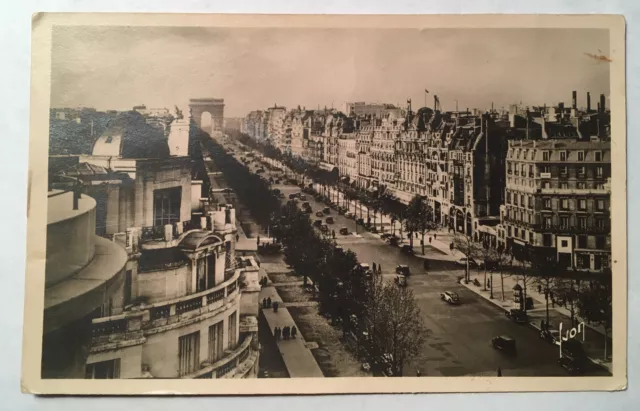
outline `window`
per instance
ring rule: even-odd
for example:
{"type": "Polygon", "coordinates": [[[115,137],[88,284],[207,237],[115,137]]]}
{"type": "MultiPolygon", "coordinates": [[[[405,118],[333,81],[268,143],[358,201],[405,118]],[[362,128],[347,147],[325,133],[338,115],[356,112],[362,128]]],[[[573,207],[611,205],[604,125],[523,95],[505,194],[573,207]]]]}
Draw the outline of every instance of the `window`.
{"type": "Polygon", "coordinates": [[[594,152],[594,157],[596,162],[598,162],[602,161],[602,152],[598,151],[594,152]]]}
{"type": "Polygon", "coordinates": [[[596,248],[599,249],[604,249],[606,248],[606,244],[605,237],[603,236],[597,236],[595,237],[596,243],[596,248]]]}
{"type": "Polygon", "coordinates": [[[544,199],[543,200],[543,208],[549,210],[551,209],[551,199],[547,198],[546,198],[544,199]]]}
{"type": "Polygon", "coordinates": [[[549,161],[550,159],[550,152],[548,151],[543,151],[543,161],[549,161]]]}
{"type": "Polygon", "coordinates": [[[577,182],[577,189],[586,189],[586,183],[582,182],[577,182]]]}
{"type": "Polygon", "coordinates": [[[522,193],[520,196],[520,205],[524,207],[525,205],[525,197],[522,193]]]}
{"type": "Polygon", "coordinates": [[[179,337],[179,375],[182,376],[187,375],[196,371],[199,363],[199,351],[200,333],[199,331],[179,337]]]}
{"type": "Polygon", "coordinates": [[[560,161],[564,161],[563,162],[567,160],[567,152],[565,151],[561,151],[560,154],[560,161]]]}
{"type": "Polygon", "coordinates": [[[569,187],[568,183],[566,182],[561,182],[560,184],[560,188],[563,189],[568,189],[569,187]]]}
{"type": "Polygon", "coordinates": [[[578,217],[578,227],[581,229],[585,229],[587,226],[587,218],[585,217],[578,217]]]}
{"type": "Polygon", "coordinates": [[[596,209],[599,211],[604,211],[605,207],[605,201],[601,199],[600,199],[596,201],[596,209]]]}
{"type": "Polygon", "coordinates": [[[529,232],[529,243],[533,244],[534,240],[534,236],[532,232],[529,232]]]}
{"type": "Polygon", "coordinates": [[[543,222],[544,227],[546,228],[550,228],[552,224],[552,222],[551,217],[544,217],[543,222]]]}
{"type": "Polygon", "coordinates": [[[585,235],[582,235],[578,236],[578,248],[587,248],[587,236],[585,235]]]}
{"type": "Polygon", "coordinates": [[[512,228],[513,227],[509,226],[507,228],[507,234],[510,238],[512,235],[512,228]]]}
{"type": "Polygon", "coordinates": [[[561,247],[565,248],[568,247],[568,240],[562,240],[561,243],[561,247]]]}
{"type": "Polygon", "coordinates": [[[125,277],[123,293],[124,294],[123,299],[123,305],[126,306],[130,304],[132,300],[132,270],[127,270],[125,274],[125,277]]]}
{"type": "Polygon", "coordinates": [[[602,178],[603,176],[603,167],[601,166],[597,166],[596,169],[596,177],[598,178],[602,178]]]}
{"type": "Polygon", "coordinates": [[[586,200],[585,199],[581,199],[579,200],[578,201],[578,206],[579,210],[586,210],[587,206],[586,204],[586,200]]]}
{"type": "Polygon", "coordinates": [[[89,364],[86,365],[85,372],[85,379],[120,379],[120,358],[111,360],[105,361],[89,364]]]}
{"type": "Polygon", "coordinates": [[[517,238],[519,237],[519,230],[518,228],[514,228],[514,237],[517,238]]]}
{"type": "Polygon", "coordinates": [[[552,240],[552,235],[550,234],[543,234],[543,246],[547,247],[551,247],[553,245],[552,240]]]}
{"type": "Polygon", "coordinates": [[[564,198],[560,200],[560,208],[565,210],[569,209],[569,200],[564,198]]]}
{"type": "Polygon", "coordinates": [[[222,358],[224,350],[223,349],[223,322],[221,321],[209,327],[209,346],[208,344],[209,351],[208,356],[209,362],[213,364],[218,360],[222,358]]]}
{"type": "Polygon", "coordinates": [[[518,197],[519,196],[515,195],[513,197],[513,204],[517,206],[518,204],[518,197]]]}
{"type": "Polygon", "coordinates": [[[548,166],[543,166],[541,167],[540,168],[540,172],[543,173],[550,173],[550,167],[548,166]]]}
{"type": "Polygon", "coordinates": [[[560,226],[564,228],[570,227],[569,226],[569,217],[565,216],[561,216],[560,219],[560,226]]]}
{"type": "Polygon", "coordinates": [[[235,348],[237,341],[237,311],[229,315],[228,324],[228,341],[229,341],[228,345],[229,349],[235,348]]]}
{"type": "Polygon", "coordinates": [[[154,191],[154,226],[162,226],[180,221],[181,187],[172,188],[154,191]]]}
{"type": "Polygon", "coordinates": [[[551,185],[549,181],[546,181],[542,183],[542,188],[547,189],[551,188],[551,185]]]}
{"type": "Polygon", "coordinates": [[[582,166],[578,167],[578,174],[579,176],[583,176],[587,173],[586,172],[585,166],[582,166]]]}
{"type": "Polygon", "coordinates": [[[600,229],[604,229],[606,226],[606,220],[602,218],[595,219],[596,227],[600,229]]]}
{"type": "Polygon", "coordinates": [[[566,166],[562,166],[558,169],[560,170],[560,175],[564,177],[566,177],[568,173],[568,167],[566,166]]]}
{"type": "Polygon", "coordinates": [[[578,156],[578,161],[584,161],[585,159],[585,155],[584,151],[579,151],[577,152],[578,156]]]}

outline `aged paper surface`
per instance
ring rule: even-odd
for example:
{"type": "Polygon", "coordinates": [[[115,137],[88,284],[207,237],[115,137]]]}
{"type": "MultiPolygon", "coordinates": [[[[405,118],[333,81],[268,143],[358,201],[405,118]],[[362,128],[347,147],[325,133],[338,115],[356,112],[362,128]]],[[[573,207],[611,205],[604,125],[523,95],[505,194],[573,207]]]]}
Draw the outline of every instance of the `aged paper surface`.
{"type": "Polygon", "coordinates": [[[37,14],[33,16],[30,162],[28,188],[28,237],[22,390],[38,394],[215,394],[222,395],[289,394],[617,390],[626,388],[626,167],[624,18],[617,16],[488,15],[476,16],[360,16],[109,14],[37,14]],[[317,241],[321,264],[339,253],[360,261],[341,282],[344,270],[303,264],[315,258],[306,246],[317,241]],[[303,229],[290,229],[304,202],[321,221],[300,241],[303,229]],[[267,211],[277,194],[287,194],[278,224],[267,211]],[[241,187],[269,187],[268,197],[257,199],[241,187]],[[369,281],[360,296],[354,278],[360,274],[369,281]],[[244,181],[233,167],[244,162],[250,171],[244,181]],[[413,226],[412,211],[425,209],[413,226]],[[339,296],[348,281],[349,298],[339,296]]]}

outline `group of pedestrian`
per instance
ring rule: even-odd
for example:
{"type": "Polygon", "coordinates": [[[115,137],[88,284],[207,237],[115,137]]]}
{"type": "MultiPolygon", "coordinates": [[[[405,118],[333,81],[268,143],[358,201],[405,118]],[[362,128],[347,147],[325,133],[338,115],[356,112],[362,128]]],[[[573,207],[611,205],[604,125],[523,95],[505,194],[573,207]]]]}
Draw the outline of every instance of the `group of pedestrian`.
{"type": "Polygon", "coordinates": [[[277,341],[281,339],[287,340],[291,338],[291,339],[295,339],[297,334],[297,330],[295,326],[285,326],[284,328],[276,327],[275,327],[274,331],[274,335],[277,341]]]}
{"type": "Polygon", "coordinates": [[[381,266],[381,264],[376,264],[374,261],[372,264],[372,270],[374,274],[376,274],[380,275],[382,271],[381,266]]]}
{"type": "MultiPolygon", "coordinates": [[[[263,302],[262,307],[265,308],[271,308],[272,306],[272,302],[270,297],[266,298],[263,298],[263,302]]],[[[276,304],[278,303],[273,303],[276,304]]]]}
{"type": "Polygon", "coordinates": [[[261,287],[266,287],[268,284],[268,278],[269,277],[265,276],[261,278],[259,284],[260,282],[261,287]]]}

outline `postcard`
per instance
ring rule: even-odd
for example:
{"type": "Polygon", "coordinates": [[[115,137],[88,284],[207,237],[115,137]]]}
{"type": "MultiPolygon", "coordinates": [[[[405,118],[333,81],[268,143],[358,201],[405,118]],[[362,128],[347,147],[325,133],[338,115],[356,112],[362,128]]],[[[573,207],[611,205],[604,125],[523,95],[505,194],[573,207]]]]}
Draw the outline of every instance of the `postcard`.
{"type": "Polygon", "coordinates": [[[298,15],[70,14],[42,13],[33,16],[27,263],[23,351],[22,391],[35,394],[220,395],[548,391],[613,391],[627,388],[625,18],[611,15],[298,15]]]}

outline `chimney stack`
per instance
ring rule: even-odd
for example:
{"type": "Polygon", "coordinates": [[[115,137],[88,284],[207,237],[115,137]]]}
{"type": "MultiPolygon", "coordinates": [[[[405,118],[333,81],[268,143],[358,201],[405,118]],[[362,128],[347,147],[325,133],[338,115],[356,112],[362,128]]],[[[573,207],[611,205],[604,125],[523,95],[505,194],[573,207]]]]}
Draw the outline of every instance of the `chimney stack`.
{"type": "Polygon", "coordinates": [[[603,114],[606,111],[605,106],[605,96],[604,94],[600,94],[600,109],[603,114]]]}
{"type": "Polygon", "coordinates": [[[587,92],[587,111],[588,113],[591,109],[591,105],[590,92],[587,92]]]}
{"type": "Polygon", "coordinates": [[[575,91],[572,91],[572,108],[575,109],[577,108],[577,91],[573,90],[575,91]]]}

